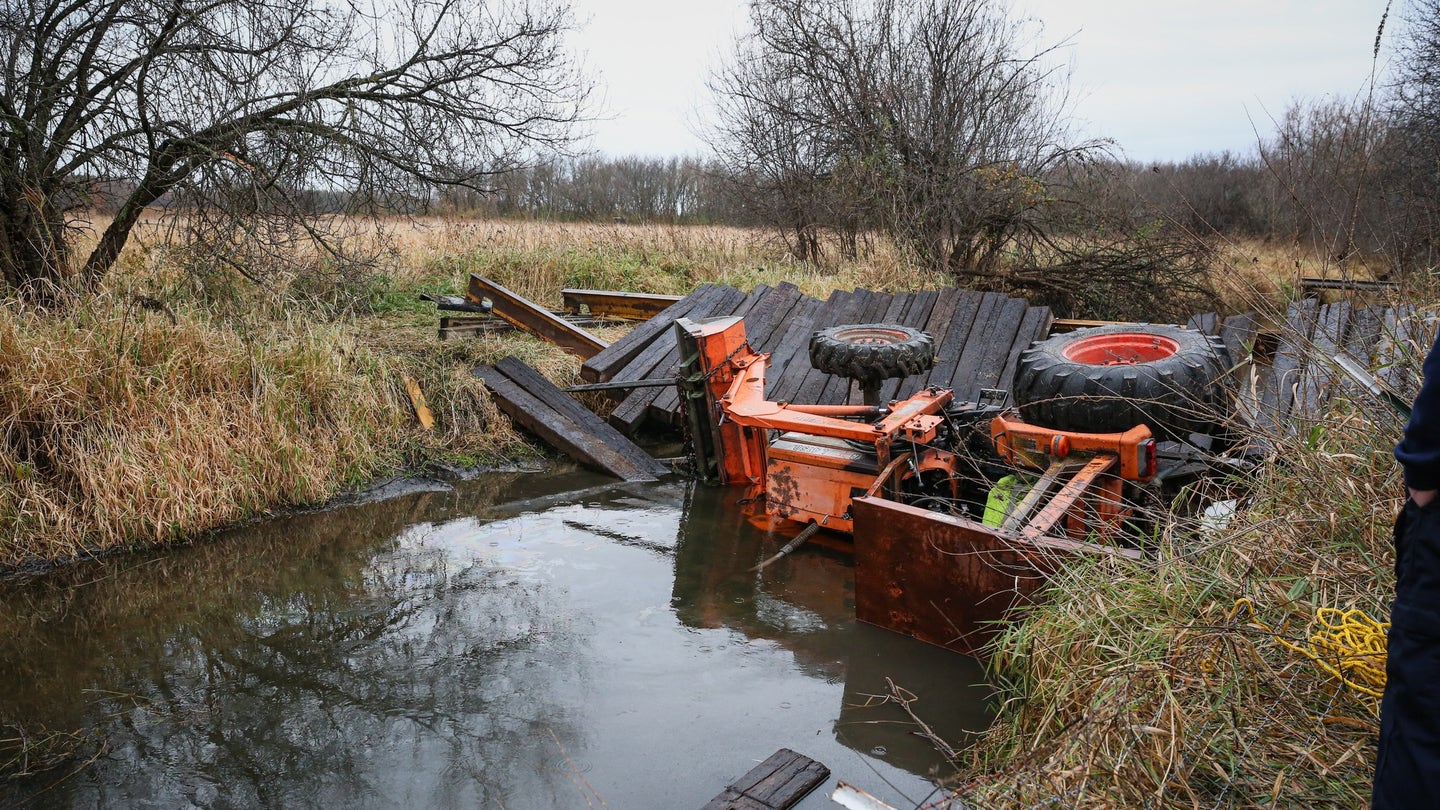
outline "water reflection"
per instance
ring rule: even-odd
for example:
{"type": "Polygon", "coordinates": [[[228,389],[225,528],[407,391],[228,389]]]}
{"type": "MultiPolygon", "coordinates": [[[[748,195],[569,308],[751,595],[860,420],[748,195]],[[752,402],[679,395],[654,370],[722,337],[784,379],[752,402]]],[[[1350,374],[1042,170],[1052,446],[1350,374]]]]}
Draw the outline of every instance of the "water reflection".
{"type": "MultiPolygon", "coordinates": [[[[880,793],[925,794],[924,774],[940,762],[894,704],[862,708],[890,677],[921,696],[938,730],[957,737],[985,722],[979,672],[969,660],[855,624],[847,558],[808,549],[754,573],[749,570],[777,544],[748,525],[724,492],[682,483],[644,487],[611,484],[584,473],[557,475],[496,475],[450,488],[426,486],[388,500],[258,524],[176,553],[108,560],[0,588],[0,680],[16,686],[0,694],[0,724],[57,729],[96,726],[109,743],[101,758],[68,779],[62,769],[0,787],[0,800],[31,800],[34,806],[288,806],[338,802],[357,807],[585,807],[602,799],[614,808],[697,806],[782,744],[826,762],[838,775],[880,793]]],[[[801,806],[828,806],[816,793],[801,806]]]]}

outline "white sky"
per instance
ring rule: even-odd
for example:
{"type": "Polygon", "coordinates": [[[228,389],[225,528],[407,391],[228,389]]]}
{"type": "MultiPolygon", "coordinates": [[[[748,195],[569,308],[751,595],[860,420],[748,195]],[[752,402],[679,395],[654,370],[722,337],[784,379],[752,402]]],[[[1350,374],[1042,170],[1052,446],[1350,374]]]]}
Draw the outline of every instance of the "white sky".
{"type": "MultiPolygon", "coordinates": [[[[1364,91],[1372,69],[1372,47],[1386,0],[1012,0],[1015,12],[1043,22],[1042,43],[1071,39],[1061,58],[1070,64],[1073,117],[1085,136],[1113,138],[1128,157],[1138,160],[1178,160],[1204,152],[1249,152],[1293,100],[1338,95],[1348,97],[1364,91]]],[[[694,130],[710,99],[704,81],[746,23],[745,0],[571,0],[582,29],[573,40],[596,80],[607,119],[595,122],[592,148],[610,155],[705,155],[709,149],[694,130]]],[[[1385,33],[1395,34],[1402,0],[1397,0],[1385,33]]]]}

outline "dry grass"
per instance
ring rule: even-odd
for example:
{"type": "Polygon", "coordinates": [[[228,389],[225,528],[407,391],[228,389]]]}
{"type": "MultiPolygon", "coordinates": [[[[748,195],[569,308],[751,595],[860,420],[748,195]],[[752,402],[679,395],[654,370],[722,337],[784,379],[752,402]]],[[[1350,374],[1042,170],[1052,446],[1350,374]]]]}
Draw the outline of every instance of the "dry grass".
{"type": "Polygon", "coordinates": [[[493,341],[447,352],[434,350],[434,341],[406,345],[407,328],[366,330],[347,320],[327,321],[298,317],[233,328],[191,308],[172,307],[173,318],[142,310],[118,295],[104,294],[60,319],[8,301],[0,318],[0,421],[7,427],[0,439],[0,565],[87,555],[108,549],[168,543],[280,506],[317,503],[385,472],[440,455],[469,462],[492,462],[531,452],[468,370],[477,362],[497,359],[507,348],[493,341]],[[435,434],[417,430],[401,379],[416,377],[441,423],[435,434]]]}

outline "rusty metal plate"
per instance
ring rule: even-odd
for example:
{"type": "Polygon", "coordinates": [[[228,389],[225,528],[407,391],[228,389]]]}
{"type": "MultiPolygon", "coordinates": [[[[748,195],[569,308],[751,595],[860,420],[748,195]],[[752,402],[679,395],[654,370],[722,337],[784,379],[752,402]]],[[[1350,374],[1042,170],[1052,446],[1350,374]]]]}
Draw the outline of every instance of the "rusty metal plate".
{"type": "Polygon", "coordinates": [[[1029,541],[1002,535],[985,525],[874,497],[856,498],[853,504],[855,561],[856,613],[857,619],[969,655],[981,654],[981,647],[995,635],[1012,608],[1025,604],[1053,570],[1078,554],[1107,554],[1138,558],[1137,551],[1050,538],[1029,541]]]}

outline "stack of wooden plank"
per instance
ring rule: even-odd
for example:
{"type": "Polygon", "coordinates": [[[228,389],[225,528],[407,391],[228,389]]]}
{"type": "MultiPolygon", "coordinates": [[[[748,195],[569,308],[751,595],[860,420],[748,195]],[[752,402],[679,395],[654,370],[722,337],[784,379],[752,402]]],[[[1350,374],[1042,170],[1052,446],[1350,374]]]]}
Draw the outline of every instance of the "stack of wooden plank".
{"type": "Polygon", "coordinates": [[[887,381],[880,394],[886,398],[904,398],[926,385],[953,388],[959,400],[974,400],[983,388],[1009,389],[1021,350],[1047,334],[1052,318],[1049,310],[1001,294],[952,289],[887,294],[867,290],[835,291],[824,302],[805,295],[788,281],[772,288],[763,284],[748,293],[723,285],[703,285],[583,363],[580,376],[590,383],[637,383],[611,389],[619,403],[610,416],[611,424],[631,435],[649,419],[664,425],[679,424],[679,397],[673,386],[639,387],[640,383],[675,376],[680,362],[672,330],[675,319],[743,315],[751,347],[772,356],[767,377],[767,397],[779,401],[834,404],[858,401],[859,393],[849,381],[813,369],[809,363],[809,339],[814,330],[850,323],[896,323],[927,331],[936,340],[936,367],[926,376],[887,381]]]}

